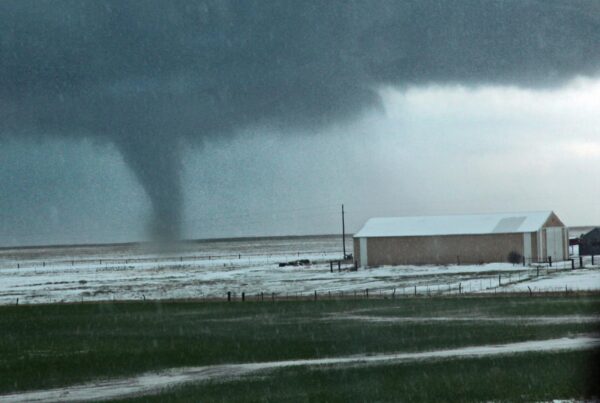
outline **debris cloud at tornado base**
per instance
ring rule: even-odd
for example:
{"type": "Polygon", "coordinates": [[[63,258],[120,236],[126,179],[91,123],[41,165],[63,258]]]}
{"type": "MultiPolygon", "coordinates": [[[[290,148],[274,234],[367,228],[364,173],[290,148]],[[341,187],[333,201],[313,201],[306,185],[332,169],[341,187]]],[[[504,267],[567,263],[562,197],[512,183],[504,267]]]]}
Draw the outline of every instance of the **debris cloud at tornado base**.
{"type": "Polygon", "coordinates": [[[152,202],[153,220],[149,230],[159,239],[179,238],[183,202],[181,148],[186,144],[201,144],[204,139],[231,136],[249,127],[271,126],[283,132],[315,131],[331,123],[349,120],[380,106],[379,89],[388,86],[403,88],[434,83],[472,85],[490,84],[538,87],[554,87],[578,76],[596,76],[600,68],[600,7],[596,1],[400,1],[360,2],[324,1],[183,1],[9,0],[0,2],[0,140],[38,137],[93,138],[115,144],[152,202]]]}

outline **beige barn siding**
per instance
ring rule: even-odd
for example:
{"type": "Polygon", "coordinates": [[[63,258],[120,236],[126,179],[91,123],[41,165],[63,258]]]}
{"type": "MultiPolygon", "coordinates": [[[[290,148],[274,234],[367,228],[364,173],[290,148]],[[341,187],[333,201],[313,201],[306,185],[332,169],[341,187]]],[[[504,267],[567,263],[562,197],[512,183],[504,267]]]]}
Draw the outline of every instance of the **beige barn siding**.
{"type": "MultiPolygon", "coordinates": [[[[507,234],[460,235],[444,236],[398,237],[373,237],[367,239],[368,261],[368,266],[407,264],[456,264],[459,256],[460,264],[475,264],[483,262],[505,262],[509,252],[514,251],[523,254],[523,234],[519,233],[507,234]]],[[[360,263],[358,238],[354,240],[356,260],[360,263]]]]}
{"type": "Polygon", "coordinates": [[[563,227],[565,226],[563,222],[555,215],[557,214],[552,213],[546,222],[542,227],[544,228],[549,227],[563,227]]]}
{"type": "MultiPolygon", "coordinates": [[[[539,253],[538,252],[538,233],[537,231],[531,233],[532,247],[532,261],[536,261],[538,258],[539,253]]],[[[527,262],[530,263],[532,262],[527,262]]]]}

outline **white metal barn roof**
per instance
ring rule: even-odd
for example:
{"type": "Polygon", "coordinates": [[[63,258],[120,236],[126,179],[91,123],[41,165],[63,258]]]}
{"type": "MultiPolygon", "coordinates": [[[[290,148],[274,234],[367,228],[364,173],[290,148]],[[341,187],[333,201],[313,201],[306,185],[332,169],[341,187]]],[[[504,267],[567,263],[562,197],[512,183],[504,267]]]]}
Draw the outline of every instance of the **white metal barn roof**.
{"type": "Polygon", "coordinates": [[[374,237],[432,236],[449,235],[512,233],[534,232],[540,229],[551,215],[552,211],[509,213],[485,214],[437,216],[420,216],[373,218],[369,219],[360,231],[354,235],[355,238],[374,237]]]}

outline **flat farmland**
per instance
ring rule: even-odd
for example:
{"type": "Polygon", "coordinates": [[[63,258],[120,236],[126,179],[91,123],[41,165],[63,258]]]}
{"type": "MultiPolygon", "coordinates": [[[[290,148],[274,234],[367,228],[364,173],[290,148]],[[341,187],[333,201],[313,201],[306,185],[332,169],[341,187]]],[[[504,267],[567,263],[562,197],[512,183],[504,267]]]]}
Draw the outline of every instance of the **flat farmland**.
{"type": "Polygon", "coordinates": [[[596,359],[599,351],[600,297],[591,295],[542,297],[481,295],[466,297],[450,296],[368,300],[205,302],[100,302],[0,307],[0,401],[65,401],[125,399],[187,401],[191,400],[216,401],[345,400],[354,396],[360,400],[443,400],[532,400],[577,399],[598,396],[596,359]]]}
{"type": "MultiPolygon", "coordinates": [[[[342,264],[339,271],[336,262],[332,267],[330,262],[342,259],[342,242],[340,237],[318,236],[209,241],[184,243],[173,250],[157,251],[144,244],[16,249],[0,249],[0,304],[26,304],[101,301],[124,301],[192,299],[196,300],[225,299],[229,292],[234,299],[241,299],[242,292],[251,299],[260,295],[282,299],[306,299],[315,295],[342,297],[363,296],[369,289],[371,298],[414,295],[454,295],[462,293],[545,292],[594,291],[600,289],[600,257],[592,263],[589,257],[584,260],[584,268],[571,269],[571,262],[556,262],[552,267],[541,265],[536,267],[497,263],[481,265],[417,266],[386,266],[353,271],[351,262],[342,264]],[[279,264],[297,260],[308,260],[311,264],[280,267],[279,264]]],[[[352,244],[349,237],[346,243],[349,252],[352,244]]]]}

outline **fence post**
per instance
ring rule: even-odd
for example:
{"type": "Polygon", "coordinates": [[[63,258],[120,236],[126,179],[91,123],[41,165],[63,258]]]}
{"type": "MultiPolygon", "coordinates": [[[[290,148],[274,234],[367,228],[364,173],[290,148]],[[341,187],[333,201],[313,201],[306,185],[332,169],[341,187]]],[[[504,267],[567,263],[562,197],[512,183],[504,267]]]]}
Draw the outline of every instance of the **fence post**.
{"type": "Polygon", "coordinates": [[[229,290],[227,293],[227,301],[230,302],[231,300],[231,293],[229,290]]]}
{"type": "Polygon", "coordinates": [[[264,301],[264,294],[261,290],[261,295],[260,293],[261,297],[261,301],[264,301]]]}
{"type": "Polygon", "coordinates": [[[364,291],[366,291],[366,297],[368,300],[369,296],[369,292],[368,288],[364,291]]]}
{"type": "Polygon", "coordinates": [[[501,276],[499,273],[498,280],[498,285],[500,288],[501,284],[501,276]]]}
{"type": "Polygon", "coordinates": [[[314,294],[314,299],[316,302],[317,298],[317,292],[315,289],[314,294]]]}
{"type": "Polygon", "coordinates": [[[552,257],[550,256],[548,256],[549,267],[552,267],[552,257]]]}
{"type": "MultiPolygon", "coordinates": [[[[460,295],[462,292],[462,283],[459,283],[459,286],[458,289],[460,295]]],[[[415,289],[415,294],[416,292],[416,287],[415,289]]]]}
{"type": "Polygon", "coordinates": [[[580,268],[581,268],[585,267],[583,265],[583,257],[581,256],[579,256],[580,268]]]}
{"type": "Polygon", "coordinates": [[[539,266],[537,266],[536,271],[536,277],[539,277],[539,266]]]}
{"type": "Polygon", "coordinates": [[[242,302],[245,301],[245,292],[242,292],[242,302]]]}
{"type": "Polygon", "coordinates": [[[575,261],[574,259],[570,259],[571,263],[571,269],[574,270],[575,268],[575,261]]]}
{"type": "Polygon", "coordinates": [[[416,297],[417,293],[417,287],[415,284],[414,289],[414,294],[416,297]]]}
{"type": "Polygon", "coordinates": [[[523,256],[522,263],[524,268],[526,265],[526,258],[523,256]]]}
{"type": "Polygon", "coordinates": [[[594,256],[592,253],[591,258],[591,264],[594,265],[594,256]]]}
{"type": "Polygon", "coordinates": [[[333,273],[333,261],[330,261],[330,273],[333,273]]]}
{"type": "Polygon", "coordinates": [[[341,272],[341,261],[338,260],[338,272],[341,272]]]}
{"type": "Polygon", "coordinates": [[[272,302],[276,301],[275,300],[275,295],[273,291],[271,296],[272,298],[272,302]]]}
{"type": "Polygon", "coordinates": [[[392,299],[395,299],[396,289],[395,287],[393,290],[392,297],[392,299]]]}

